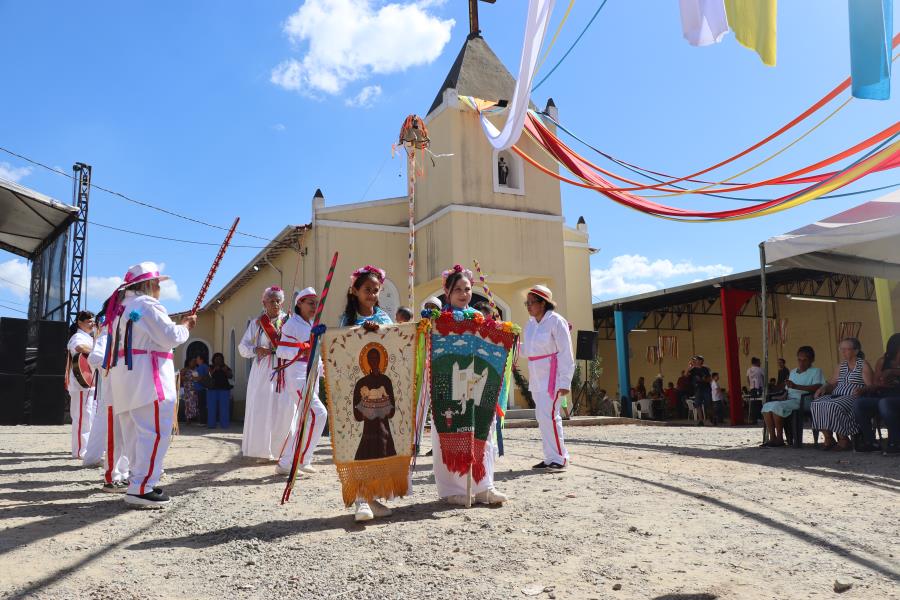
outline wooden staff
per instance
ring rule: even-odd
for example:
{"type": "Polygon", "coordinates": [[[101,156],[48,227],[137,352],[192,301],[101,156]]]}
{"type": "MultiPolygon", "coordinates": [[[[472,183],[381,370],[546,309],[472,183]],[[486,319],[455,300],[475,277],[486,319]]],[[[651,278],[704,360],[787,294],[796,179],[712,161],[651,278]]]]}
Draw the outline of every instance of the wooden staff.
{"type": "MultiPolygon", "coordinates": [[[[307,418],[310,409],[314,386],[318,384],[318,375],[313,383],[310,379],[313,365],[318,362],[318,337],[314,333],[311,337],[310,357],[307,366],[307,375],[302,396],[303,402],[297,435],[292,464],[285,489],[282,495],[281,504],[286,503],[290,498],[297,476],[301,455],[301,450],[303,435],[305,431],[307,418]]],[[[335,252],[324,284],[321,297],[314,317],[313,330],[319,325],[338,259],[339,253],[335,252]]]]}
{"type": "Polygon", "coordinates": [[[205,296],[235,231],[241,217],[237,217],[227,234],[219,250],[201,287],[190,313],[192,315],[196,314],[205,296]]]}

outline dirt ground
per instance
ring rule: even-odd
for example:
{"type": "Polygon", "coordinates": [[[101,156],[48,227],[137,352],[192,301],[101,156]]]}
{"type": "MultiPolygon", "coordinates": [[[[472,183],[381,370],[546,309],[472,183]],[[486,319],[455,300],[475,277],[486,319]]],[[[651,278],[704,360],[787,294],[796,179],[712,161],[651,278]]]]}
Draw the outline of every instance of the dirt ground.
{"type": "Polygon", "coordinates": [[[540,448],[537,429],[507,429],[506,454],[497,464],[497,488],[512,497],[504,508],[452,508],[436,498],[430,458],[420,458],[412,495],[392,502],[394,516],[357,526],[349,509],[343,509],[326,437],[316,452],[320,473],[302,478],[289,504],[278,505],[283,482],[270,465],[240,457],[240,431],[215,432],[185,427],[166,458],[164,487],[174,501],[163,511],[128,511],[119,496],[99,492],[99,468],[83,468],[67,456],[68,427],[0,427],[0,598],[198,598],[639,598],[677,600],[831,598],[836,580],[852,585],[840,598],[900,599],[900,458],[803,450],[758,450],[759,429],[616,426],[567,428],[573,464],[564,474],[531,471],[540,448]]]}

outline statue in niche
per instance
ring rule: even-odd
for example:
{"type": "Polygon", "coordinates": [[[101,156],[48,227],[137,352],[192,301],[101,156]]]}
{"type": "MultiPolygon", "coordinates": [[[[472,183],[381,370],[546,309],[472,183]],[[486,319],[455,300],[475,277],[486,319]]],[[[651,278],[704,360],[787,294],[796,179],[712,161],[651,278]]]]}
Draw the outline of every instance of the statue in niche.
{"type": "Polygon", "coordinates": [[[508,186],[509,167],[505,160],[505,158],[501,156],[499,159],[497,169],[498,167],[498,175],[499,185],[504,186],[508,186]]]}

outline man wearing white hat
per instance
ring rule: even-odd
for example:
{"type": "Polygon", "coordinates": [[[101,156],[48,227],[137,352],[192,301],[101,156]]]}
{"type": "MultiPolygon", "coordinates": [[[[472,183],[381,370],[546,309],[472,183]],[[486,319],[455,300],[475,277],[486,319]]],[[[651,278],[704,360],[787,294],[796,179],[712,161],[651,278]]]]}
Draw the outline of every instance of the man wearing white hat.
{"type": "MultiPolygon", "coordinates": [[[[66,381],[70,399],[70,411],[72,422],[72,458],[83,459],[86,454],[95,412],[94,390],[90,369],[86,364],[86,360],[94,345],[93,333],[94,323],[94,314],[89,311],[78,311],[76,321],[70,328],[71,336],[67,344],[68,358],[66,381]]],[[[99,462],[99,457],[95,456],[92,462],[84,464],[91,466],[99,462]]]]}
{"type": "Polygon", "coordinates": [[[273,429],[277,413],[278,397],[283,390],[283,372],[272,378],[273,372],[279,361],[275,353],[280,340],[282,327],[288,317],[281,309],[284,299],[284,292],[280,287],[272,286],[264,291],[261,299],[264,310],[262,314],[251,321],[238,346],[239,353],[244,358],[253,360],[247,384],[242,445],[242,452],[245,456],[277,461],[284,437],[276,439],[273,429]]]}
{"type": "MultiPolygon", "coordinates": [[[[287,361],[285,371],[285,391],[280,402],[281,415],[276,423],[277,438],[273,433],[273,439],[283,439],[276,473],[289,474],[297,442],[298,428],[302,429],[300,410],[302,406],[301,394],[306,383],[309,357],[311,331],[318,302],[317,291],[309,286],[297,295],[292,315],[282,328],[282,337],[276,352],[278,357],[287,361]]],[[[300,471],[313,474],[316,470],[311,464],[314,451],[326,425],[327,411],[317,394],[318,380],[321,373],[321,360],[310,374],[314,377],[312,398],[305,432],[301,441],[300,471]]]]}
{"type": "Polygon", "coordinates": [[[569,456],[564,441],[561,418],[559,413],[560,397],[569,393],[575,367],[568,321],[556,312],[551,290],[544,285],[536,285],[529,290],[525,304],[531,317],[523,333],[522,355],[528,359],[529,389],[535,404],[536,415],[543,442],[543,460],[534,466],[535,469],[561,470],[567,466],[569,456]]]}
{"type": "Polygon", "coordinates": [[[170,278],[160,275],[157,265],[152,262],[143,262],[128,269],[124,284],[114,292],[107,305],[107,318],[111,324],[112,346],[110,361],[116,366],[109,371],[114,413],[119,417],[127,455],[130,462],[130,477],[125,503],[138,508],[162,508],[170,499],[157,487],[163,468],[164,459],[170,442],[176,395],[172,348],[185,343],[196,321],[196,315],[185,316],[179,325],[173,322],[159,300],[161,282],[170,278]]]}

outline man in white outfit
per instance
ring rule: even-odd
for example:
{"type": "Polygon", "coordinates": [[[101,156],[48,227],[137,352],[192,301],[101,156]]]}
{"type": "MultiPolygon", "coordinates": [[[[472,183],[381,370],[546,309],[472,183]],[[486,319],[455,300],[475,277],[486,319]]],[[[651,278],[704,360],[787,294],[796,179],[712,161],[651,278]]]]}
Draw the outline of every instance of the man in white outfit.
{"type": "Polygon", "coordinates": [[[87,450],[83,458],[84,465],[93,465],[103,459],[103,492],[124,493],[128,486],[128,459],[124,451],[124,441],[119,419],[115,414],[111,400],[112,392],[105,364],[109,336],[107,329],[101,325],[92,350],[87,359],[89,364],[94,370],[94,386],[97,409],[92,427],[87,450]]]}
{"type": "Polygon", "coordinates": [[[532,468],[539,469],[561,470],[567,466],[569,455],[565,446],[561,418],[559,413],[560,397],[569,393],[575,367],[568,321],[556,312],[551,290],[544,285],[535,285],[527,294],[526,307],[531,317],[524,331],[521,355],[528,359],[529,389],[535,404],[536,415],[543,442],[543,460],[532,468]]]}
{"type": "MultiPolygon", "coordinates": [[[[94,391],[90,378],[89,368],[84,368],[86,359],[94,344],[93,334],[94,314],[89,311],[79,311],[71,330],[71,336],[67,345],[68,356],[67,379],[67,387],[70,398],[70,412],[72,423],[71,451],[73,458],[81,459],[86,455],[95,410],[94,391]]],[[[91,465],[99,463],[99,457],[92,463],[85,463],[91,465]]]]}
{"type": "Polygon", "coordinates": [[[280,392],[277,377],[272,378],[273,370],[278,364],[276,353],[282,327],[288,316],[281,310],[285,294],[277,285],[264,290],[262,301],[265,310],[259,317],[252,320],[240,342],[238,349],[241,356],[253,361],[247,384],[242,446],[242,452],[244,456],[275,460],[279,457],[284,437],[276,439],[273,435],[276,420],[279,416],[278,403],[280,392]]]}
{"type": "MultiPolygon", "coordinates": [[[[302,406],[301,395],[306,384],[312,324],[318,303],[316,289],[309,287],[300,292],[295,301],[293,313],[284,326],[276,355],[289,363],[285,370],[285,388],[281,402],[284,412],[283,423],[289,426],[278,431],[278,435],[284,438],[276,473],[284,475],[289,474],[295,452],[298,434],[298,428],[302,430],[299,411],[302,406]]],[[[317,470],[311,465],[313,454],[326,424],[327,412],[317,393],[318,379],[321,372],[321,360],[311,374],[315,379],[309,414],[307,418],[307,430],[301,441],[301,451],[299,469],[305,473],[313,473],[317,470]]]]}
{"type": "Polygon", "coordinates": [[[160,508],[169,502],[169,497],[157,486],[162,472],[164,459],[170,442],[176,396],[172,348],[185,343],[196,321],[196,315],[187,315],[179,325],[173,322],[159,301],[160,282],[169,278],[161,275],[154,262],[144,262],[130,268],[121,287],[113,295],[107,314],[117,315],[113,325],[114,345],[112,352],[116,366],[109,371],[114,412],[120,418],[126,451],[130,461],[130,477],[125,503],[138,508],[160,508]]]}

